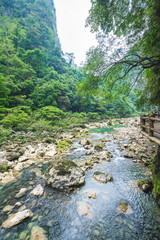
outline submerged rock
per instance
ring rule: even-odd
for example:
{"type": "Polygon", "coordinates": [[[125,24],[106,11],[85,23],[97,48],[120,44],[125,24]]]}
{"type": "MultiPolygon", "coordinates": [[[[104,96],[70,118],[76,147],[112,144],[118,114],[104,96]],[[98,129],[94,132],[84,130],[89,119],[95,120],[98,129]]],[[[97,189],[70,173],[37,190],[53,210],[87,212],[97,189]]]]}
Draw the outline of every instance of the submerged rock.
{"type": "Polygon", "coordinates": [[[92,218],[92,210],[90,206],[91,205],[89,205],[85,202],[82,201],[77,203],[78,208],[77,211],[78,209],[78,214],[81,215],[87,216],[88,218],[92,218]]]}
{"type": "Polygon", "coordinates": [[[119,213],[125,213],[127,211],[128,207],[128,203],[126,202],[120,202],[118,208],[119,213]]]}
{"type": "Polygon", "coordinates": [[[106,183],[110,181],[113,181],[113,178],[110,174],[102,172],[96,171],[95,173],[94,171],[93,178],[97,181],[98,181],[102,183],[106,183]]]}
{"type": "Polygon", "coordinates": [[[124,213],[128,215],[134,212],[132,210],[131,208],[128,204],[127,202],[120,202],[118,207],[118,211],[120,214],[124,213]]]}
{"type": "Polygon", "coordinates": [[[14,206],[8,205],[4,207],[2,211],[4,212],[8,212],[13,211],[11,210],[15,207],[14,206]]]}
{"type": "Polygon", "coordinates": [[[3,228],[11,228],[11,227],[16,225],[20,223],[25,219],[29,217],[32,217],[33,215],[33,214],[29,209],[25,209],[27,210],[21,211],[11,215],[2,225],[3,228]]]}
{"type": "Polygon", "coordinates": [[[41,228],[37,226],[35,226],[32,228],[31,235],[31,240],[47,240],[46,236],[44,234],[44,229],[41,228]]]}
{"type": "Polygon", "coordinates": [[[58,160],[54,160],[51,165],[48,169],[44,176],[44,178],[47,184],[52,186],[53,188],[60,189],[68,188],[81,185],[82,184],[85,182],[85,174],[83,170],[79,167],[72,161],[68,159],[60,159],[58,160]]]}
{"type": "Polygon", "coordinates": [[[145,192],[147,192],[151,190],[152,190],[153,186],[152,180],[150,179],[141,179],[139,180],[138,180],[137,184],[140,189],[145,192]]]}
{"type": "Polygon", "coordinates": [[[24,188],[20,189],[20,191],[14,196],[17,198],[19,198],[25,195],[25,193],[30,189],[26,188],[24,188]]]}
{"type": "Polygon", "coordinates": [[[87,194],[88,198],[96,199],[97,197],[97,190],[95,189],[87,189],[83,191],[85,192],[83,193],[87,194]]]}

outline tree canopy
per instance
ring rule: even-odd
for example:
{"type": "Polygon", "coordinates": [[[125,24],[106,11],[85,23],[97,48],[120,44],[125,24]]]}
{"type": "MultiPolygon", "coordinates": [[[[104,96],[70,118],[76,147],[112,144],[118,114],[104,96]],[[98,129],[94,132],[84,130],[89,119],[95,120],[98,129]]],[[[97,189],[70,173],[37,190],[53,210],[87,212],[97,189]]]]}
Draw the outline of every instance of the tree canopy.
{"type": "Polygon", "coordinates": [[[91,31],[96,32],[99,43],[97,47],[90,49],[87,55],[87,61],[85,65],[85,69],[86,79],[80,89],[90,92],[97,91],[97,87],[106,92],[106,97],[110,97],[122,93],[129,94],[131,91],[136,90],[139,105],[141,106],[145,104],[150,105],[160,105],[160,25],[160,4],[159,0],[91,0],[92,6],[90,10],[90,14],[87,20],[87,26],[91,26],[91,31]]]}

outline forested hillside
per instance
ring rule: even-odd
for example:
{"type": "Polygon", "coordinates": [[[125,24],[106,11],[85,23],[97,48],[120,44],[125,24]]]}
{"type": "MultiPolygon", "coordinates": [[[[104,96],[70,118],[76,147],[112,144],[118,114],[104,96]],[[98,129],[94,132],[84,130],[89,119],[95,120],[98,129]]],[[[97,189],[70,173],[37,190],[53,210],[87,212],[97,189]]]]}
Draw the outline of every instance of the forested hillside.
{"type": "Polygon", "coordinates": [[[11,132],[11,130],[20,131],[32,131],[40,133],[44,130],[48,131],[62,127],[64,128],[74,124],[77,125],[90,119],[113,116],[114,117],[130,116],[136,112],[135,102],[135,96],[127,97],[123,95],[117,95],[113,102],[105,98],[102,91],[98,97],[89,97],[86,93],[81,95],[81,81],[84,77],[82,69],[72,67],[72,61],[66,61],[62,52],[57,32],[55,8],[53,0],[1,0],[0,3],[0,122],[1,142],[3,142],[11,132]],[[79,93],[77,89],[77,83],[79,86],[79,93]]]}

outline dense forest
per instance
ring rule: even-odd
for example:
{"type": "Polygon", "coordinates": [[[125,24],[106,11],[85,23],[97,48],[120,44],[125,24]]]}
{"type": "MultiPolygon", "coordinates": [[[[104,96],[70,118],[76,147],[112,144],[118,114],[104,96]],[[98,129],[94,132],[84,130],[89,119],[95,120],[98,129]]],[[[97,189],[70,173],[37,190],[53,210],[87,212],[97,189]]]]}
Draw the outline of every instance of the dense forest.
{"type": "Polygon", "coordinates": [[[97,119],[112,117],[124,117],[137,114],[135,101],[136,99],[134,91],[128,97],[123,91],[120,93],[115,92],[114,99],[108,97],[102,85],[97,89],[98,95],[94,93],[91,95],[87,92],[81,91],[83,83],[86,78],[81,68],[76,67],[73,63],[73,54],[68,54],[68,61],[66,60],[61,48],[57,32],[55,7],[53,0],[1,0],[0,3],[0,125],[1,143],[8,138],[10,134],[16,131],[34,132],[36,136],[45,130],[50,131],[69,128],[71,124],[77,126],[87,121],[97,119]]]}

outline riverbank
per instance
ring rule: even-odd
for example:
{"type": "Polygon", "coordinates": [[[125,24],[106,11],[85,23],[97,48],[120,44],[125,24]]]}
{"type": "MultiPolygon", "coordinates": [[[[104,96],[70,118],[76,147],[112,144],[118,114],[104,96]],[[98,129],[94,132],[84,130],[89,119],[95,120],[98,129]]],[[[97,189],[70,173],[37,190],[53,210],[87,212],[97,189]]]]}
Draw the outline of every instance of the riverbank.
{"type": "Polygon", "coordinates": [[[13,144],[7,143],[2,145],[0,153],[0,166],[1,170],[0,177],[0,183],[4,184],[15,179],[20,173],[23,169],[33,164],[46,161],[51,158],[60,156],[68,153],[72,142],[77,138],[84,135],[92,129],[114,129],[114,131],[111,131],[112,136],[116,139],[118,144],[122,140],[126,142],[120,145],[120,149],[125,152],[125,157],[132,158],[135,163],[143,164],[144,166],[148,166],[148,174],[152,175],[150,170],[151,162],[155,155],[157,150],[157,146],[149,141],[148,138],[141,134],[140,129],[139,117],[135,117],[133,118],[128,118],[108,120],[101,122],[86,124],[81,128],[76,128],[67,133],[57,133],[57,138],[50,140],[47,144],[46,140],[48,136],[46,131],[46,139],[42,142],[38,141],[26,143],[24,144],[19,142],[13,144]],[[120,128],[119,125],[125,126],[120,128]]]}
{"type": "Polygon", "coordinates": [[[152,175],[150,165],[150,161],[145,162],[154,156],[157,147],[140,134],[139,118],[132,118],[128,119],[120,119],[108,120],[104,122],[86,124],[84,128],[74,129],[71,132],[59,134],[54,143],[36,142],[21,146],[11,145],[13,146],[6,145],[1,153],[6,161],[12,164],[11,168],[8,172],[1,174],[1,181],[0,185],[1,189],[0,200],[2,204],[1,208],[0,223],[0,234],[3,239],[27,239],[34,238],[35,234],[39,234],[42,239],[53,238],[57,240],[64,239],[84,240],[85,239],[105,239],[109,238],[116,239],[125,239],[136,238],[137,231],[141,240],[148,229],[156,228],[148,233],[150,238],[158,235],[160,222],[158,216],[160,211],[158,207],[155,203],[150,193],[145,193],[137,188],[137,180],[147,178],[151,179],[152,175]],[[7,157],[15,156],[13,155],[19,151],[20,154],[17,159],[7,160],[7,157]],[[143,221],[143,231],[141,231],[140,222],[143,221]],[[156,219],[154,224],[150,223],[152,218],[156,219]],[[80,177],[78,182],[76,176],[80,177]],[[115,225],[118,230],[115,232],[115,225]],[[144,214],[147,210],[147,216],[144,214]],[[64,191],[66,187],[68,191],[64,191]]]}

